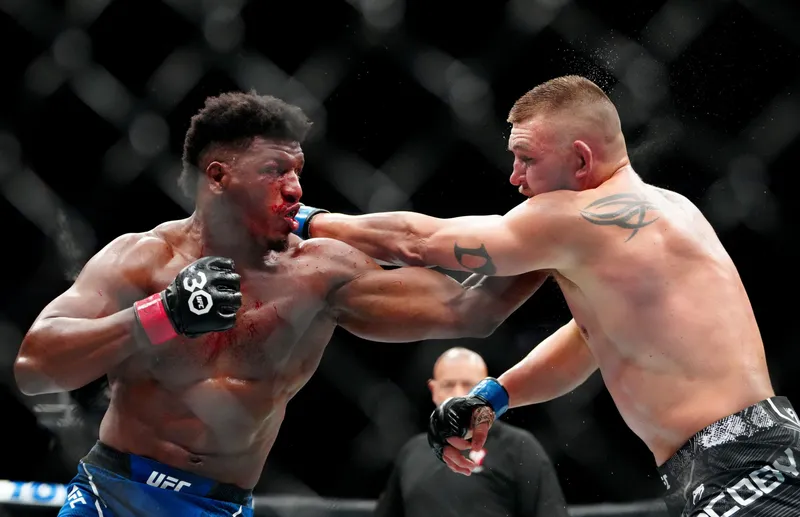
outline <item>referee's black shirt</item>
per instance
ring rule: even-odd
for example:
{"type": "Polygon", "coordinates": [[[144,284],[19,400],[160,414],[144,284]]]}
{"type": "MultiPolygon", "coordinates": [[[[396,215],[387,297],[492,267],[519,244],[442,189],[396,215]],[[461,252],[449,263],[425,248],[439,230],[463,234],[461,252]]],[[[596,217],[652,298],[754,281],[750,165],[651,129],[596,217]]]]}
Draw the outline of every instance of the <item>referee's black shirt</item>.
{"type": "Polygon", "coordinates": [[[473,460],[481,466],[468,477],[452,472],[446,465],[437,459],[428,444],[425,433],[414,437],[402,448],[387,485],[378,502],[375,515],[381,517],[567,517],[565,501],[553,466],[539,442],[527,431],[496,421],[490,430],[483,456],[472,454],[473,460]]]}

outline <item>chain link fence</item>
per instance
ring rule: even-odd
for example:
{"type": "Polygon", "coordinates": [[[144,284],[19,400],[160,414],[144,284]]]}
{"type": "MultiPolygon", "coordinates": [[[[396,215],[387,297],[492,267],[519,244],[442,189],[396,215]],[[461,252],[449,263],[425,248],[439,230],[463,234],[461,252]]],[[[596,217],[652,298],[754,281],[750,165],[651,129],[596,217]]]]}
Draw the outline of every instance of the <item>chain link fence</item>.
{"type": "MultiPolygon", "coordinates": [[[[347,0],[279,2],[247,0],[0,0],[0,34],[5,72],[0,119],[0,214],[13,234],[5,239],[6,286],[0,317],[3,380],[9,393],[16,393],[9,371],[24,331],[47,302],[65,289],[92,254],[120,233],[144,231],[167,219],[185,217],[193,208],[177,188],[182,140],[191,116],[207,96],[233,89],[272,94],[302,107],[315,124],[306,147],[305,203],[350,213],[410,209],[439,216],[503,213],[519,201],[507,182],[511,161],[505,150],[505,114],[515,99],[539,82],[571,72],[586,75],[604,88],[619,108],[634,166],[647,180],[686,194],[706,213],[739,265],[762,325],[777,388],[791,394],[793,349],[783,322],[791,309],[776,305],[761,280],[764,268],[795,256],[788,245],[796,217],[789,193],[795,174],[790,162],[800,129],[800,57],[799,8],[791,2],[740,0],[620,2],[612,9],[582,0],[521,0],[465,5],[404,0],[347,0]]],[[[424,385],[436,356],[449,346],[463,345],[481,352],[497,376],[570,316],[556,288],[549,284],[489,339],[388,345],[365,342],[338,330],[314,378],[289,406],[285,424],[257,491],[374,499],[403,443],[422,428],[432,406],[424,385]]],[[[597,375],[569,396],[540,406],[510,411],[508,421],[532,430],[551,453],[569,502],[627,501],[658,496],[662,490],[649,454],[622,422],[597,375]]],[[[69,394],[16,399],[8,403],[26,405],[14,415],[36,414],[37,457],[62,458],[68,474],[95,439],[106,398],[103,381],[69,394]]],[[[6,479],[68,478],[51,464],[38,470],[7,474],[6,479]]],[[[19,451],[15,470],[34,453],[19,451]]],[[[20,442],[36,436],[21,430],[20,442]]]]}

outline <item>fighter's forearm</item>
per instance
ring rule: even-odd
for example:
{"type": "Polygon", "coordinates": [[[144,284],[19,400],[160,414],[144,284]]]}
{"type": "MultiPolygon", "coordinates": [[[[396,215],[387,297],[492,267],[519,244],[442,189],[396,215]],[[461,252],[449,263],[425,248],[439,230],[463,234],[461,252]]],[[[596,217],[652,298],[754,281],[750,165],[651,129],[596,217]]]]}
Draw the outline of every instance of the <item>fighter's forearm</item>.
{"type": "Polygon", "coordinates": [[[535,271],[512,277],[489,277],[481,275],[472,275],[461,284],[466,290],[464,297],[464,301],[461,305],[462,317],[467,321],[471,322],[484,329],[483,334],[489,334],[515,311],[537,291],[548,277],[547,272],[535,271]]]}
{"type": "Polygon", "coordinates": [[[320,238],[332,238],[345,242],[376,259],[390,264],[421,266],[430,265],[424,262],[424,243],[439,227],[442,220],[421,214],[410,212],[386,212],[372,214],[358,215],[330,214],[326,213],[315,216],[310,222],[309,232],[311,237],[320,238]]]}
{"type": "Polygon", "coordinates": [[[548,401],[566,394],[580,386],[597,368],[597,364],[580,331],[573,320],[546,339],[530,352],[523,360],[500,376],[498,380],[505,388],[509,395],[509,407],[515,407],[548,401]]]}
{"type": "Polygon", "coordinates": [[[98,379],[129,356],[135,349],[133,335],[137,326],[133,309],[129,308],[106,317],[95,319],[83,319],[64,317],[45,318],[37,322],[26,335],[14,367],[15,378],[21,391],[28,395],[74,390],[98,379]]]}

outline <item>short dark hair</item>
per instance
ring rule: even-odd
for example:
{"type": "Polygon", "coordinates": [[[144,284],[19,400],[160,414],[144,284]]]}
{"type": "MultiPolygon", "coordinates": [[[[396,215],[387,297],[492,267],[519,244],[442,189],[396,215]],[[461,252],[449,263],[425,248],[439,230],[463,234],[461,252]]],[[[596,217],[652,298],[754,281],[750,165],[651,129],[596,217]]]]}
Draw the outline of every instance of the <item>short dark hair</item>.
{"type": "Polygon", "coordinates": [[[195,198],[195,180],[199,171],[199,162],[201,154],[212,144],[228,144],[245,147],[249,146],[254,137],[285,139],[302,143],[311,127],[311,122],[300,108],[272,96],[260,95],[252,91],[247,93],[241,92],[229,92],[207,98],[203,108],[191,118],[191,122],[184,141],[182,161],[183,168],[179,180],[179,184],[185,194],[191,198],[195,198]]]}

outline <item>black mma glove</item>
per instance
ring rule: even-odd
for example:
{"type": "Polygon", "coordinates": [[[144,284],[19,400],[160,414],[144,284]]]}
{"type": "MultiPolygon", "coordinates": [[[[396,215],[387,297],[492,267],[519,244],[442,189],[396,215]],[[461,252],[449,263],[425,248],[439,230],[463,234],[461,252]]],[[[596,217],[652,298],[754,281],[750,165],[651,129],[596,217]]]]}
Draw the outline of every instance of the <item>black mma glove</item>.
{"type": "Polygon", "coordinates": [[[228,330],[234,326],[236,313],[241,306],[240,276],[234,272],[234,265],[231,259],[211,256],[202,258],[184,268],[164,291],[152,295],[133,304],[136,317],[152,344],[159,344],[181,335],[192,338],[210,332],[228,330]]]}
{"type": "Polygon", "coordinates": [[[499,418],[508,408],[508,394],[503,386],[495,378],[486,378],[476,385],[466,397],[453,397],[445,401],[433,411],[430,418],[428,432],[428,442],[438,459],[443,460],[444,447],[448,444],[447,438],[454,437],[464,438],[472,427],[474,410],[485,405],[494,411],[495,418],[499,418]]]}

